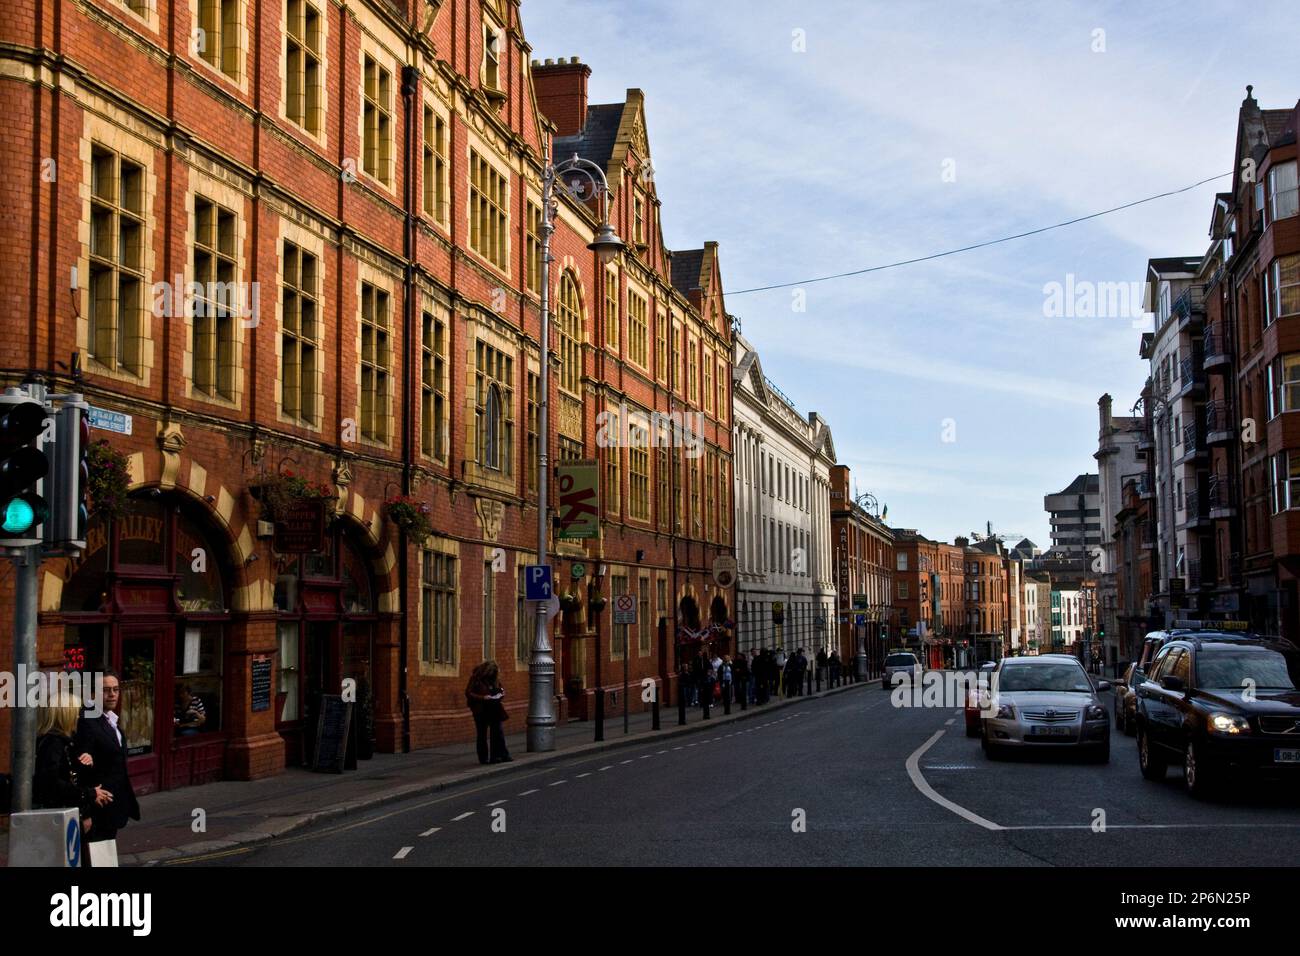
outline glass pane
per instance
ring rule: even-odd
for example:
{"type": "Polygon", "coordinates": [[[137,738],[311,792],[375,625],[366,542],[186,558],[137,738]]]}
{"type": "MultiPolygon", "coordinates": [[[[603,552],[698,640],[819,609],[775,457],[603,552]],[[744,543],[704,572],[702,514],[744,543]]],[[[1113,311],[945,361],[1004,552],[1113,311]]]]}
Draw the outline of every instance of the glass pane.
{"type": "Polygon", "coordinates": [[[175,676],[174,723],[180,736],[221,730],[222,676],[222,646],[224,625],[214,622],[177,629],[175,649],[175,676]]]}
{"type": "Polygon", "coordinates": [[[284,722],[296,720],[299,715],[299,657],[298,626],[297,622],[282,622],[278,625],[277,632],[279,653],[278,684],[279,697],[281,701],[279,721],[284,722]]]}
{"type": "Polygon", "coordinates": [[[134,499],[127,502],[124,516],[114,523],[119,551],[120,564],[162,567],[166,565],[163,548],[164,528],[164,511],[161,501],[134,499]]]}
{"type": "Polygon", "coordinates": [[[195,522],[180,514],[177,525],[175,559],[175,570],[180,576],[177,586],[177,599],[183,609],[190,612],[225,611],[223,584],[221,574],[222,557],[195,522]]]}
{"type": "Polygon", "coordinates": [[[122,646],[123,672],[121,680],[120,727],[125,739],[128,755],[133,756],[151,753],[153,749],[155,718],[154,696],[155,686],[155,641],[151,638],[124,640],[122,646]]]}

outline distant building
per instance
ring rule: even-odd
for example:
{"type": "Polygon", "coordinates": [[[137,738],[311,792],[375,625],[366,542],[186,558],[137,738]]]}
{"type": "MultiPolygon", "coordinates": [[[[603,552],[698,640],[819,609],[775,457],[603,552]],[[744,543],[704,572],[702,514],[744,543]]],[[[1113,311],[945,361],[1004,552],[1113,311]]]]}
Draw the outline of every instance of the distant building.
{"type": "Polygon", "coordinates": [[[1094,474],[1081,474],[1061,491],[1044,496],[1044,506],[1050,517],[1052,549],[1058,556],[1072,558],[1083,561],[1091,558],[1095,550],[1102,546],[1099,477],[1094,474]]]}
{"type": "Polygon", "coordinates": [[[1123,483],[1140,475],[1144,471],[1143,452],[1138,452],[1138,443],[1143,438],[1144,420],[1140,417],[1116,417],[1112,415],[1112,397],[1105,393],[1099,400],[1099,432],[1098,449],[1094,456],[1099,466],[1100,553],[1092,555],[1089,565],[1090,571],[1098,576],[1098,628],[1105,636],[1103,651],[1108,663],[1116,663],[1119,653],[1118,604],[1116,580],[1118,561],[1114,531],[1116,516],[1123,507],[1123,483]]]}

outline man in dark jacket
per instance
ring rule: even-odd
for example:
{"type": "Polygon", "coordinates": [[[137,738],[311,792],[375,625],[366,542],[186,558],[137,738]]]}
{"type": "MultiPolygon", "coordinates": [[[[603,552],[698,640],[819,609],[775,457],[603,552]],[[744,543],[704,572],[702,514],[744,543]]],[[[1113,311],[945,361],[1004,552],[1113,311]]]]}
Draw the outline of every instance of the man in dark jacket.
{"type": "Polygon", "coordinates": [[[127,755],[125,737],[119,725],[117,710],[120,699],[120,682],[116,673],[110,670],[103,674],[103,714],[97,717],[83,715],[78,723],[76,738],[77,751],[92,756],[91,783],[108,791],[113,799],[108,805],[91,807],[89,815],[93,823],[89,836],[89,842],[112,840],[129,819],[140,820],[139,807],[127,771],[127,755]]]}

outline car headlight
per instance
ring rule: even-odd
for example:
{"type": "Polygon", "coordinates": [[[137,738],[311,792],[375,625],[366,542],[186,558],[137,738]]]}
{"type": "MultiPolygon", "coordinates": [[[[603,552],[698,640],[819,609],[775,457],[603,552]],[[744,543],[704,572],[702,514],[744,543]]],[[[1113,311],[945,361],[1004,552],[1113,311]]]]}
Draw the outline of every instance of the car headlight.
{"type": "Polygon", "coordinates": [[[1250,732],[1249,721],[1244,716],[1221,713],[1216,713],[1209,716],[1209,727],[1212,732],[1227,735],[1236,735],[1250,732]]]}
{"type": "Polygon", "coordinates": [[[1091,704],[1087,707],[1086,714],[1086,719],[1091,720],[1104,720],[1108,719],[1107,712],[1104,707],[1098,704],[1091,704]]]}
{"type": "Polygon", "coordinates": [[[999,704],[997,714],[997,719],[1015,719],[1015,713],[1013,705],[1009,704],[999,704]]]}

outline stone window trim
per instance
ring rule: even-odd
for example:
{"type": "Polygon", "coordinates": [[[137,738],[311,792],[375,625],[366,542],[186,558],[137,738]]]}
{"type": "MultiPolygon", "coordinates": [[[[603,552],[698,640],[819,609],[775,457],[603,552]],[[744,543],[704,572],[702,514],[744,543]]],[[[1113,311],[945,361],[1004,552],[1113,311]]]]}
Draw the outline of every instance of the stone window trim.
{"type": "Polygon", "coordinates": [[[283,403],[283,348],[282,333],[284,328],[283,299],[282,293],[285,274],[284,250],[287,242],[312,255],[317,261],[318,304],[320,308],[318,321],[323,333],[328,324],[329,296],[324,294],[324,290],[331,287],[327,275],[326,243],[322,236],[281,217],[276,249],[275,318],[275,410],[277,422],[290,427],[317,434],[322,434],[325,415],[324,392],[324,374],[329,337],[324,334],[319,335],[315,344],[317,368],[314,387],[318,413],[313,424],[285,414],[283,403]]]}
{"type": "Polygon", "coordinates": [[[434,184],[431,191],[428,183],[423,183],[421,211],[424,217],[446,233],[450,230],[451,208],[452,147],[453,135],[452,113],[434,91],[426,85],[424,89],[422,122],[428,119],[435,120],[435,130],[432,134],[426,127],[421,132],[422,156],[431,148],[433,153],[434,184]],[[430,191],[435,194],[433,198],[434,206],[432,213],[428,210],[427,201],[430,191]],[[436,133],[436,125],[441,122],[443,138],[440,143],[436,133]],[[441,180],[437,175],[439,161],[442,166],[441,180]]]}
{"type": "Polygon", "coordinates": [[[364,30],[361,34],[357,62],[356,91],[358,110],[356,121],[357,142],[361,154],[356,159],[356,182],[366,182],[396,198],[398,182],[397,167],[399,147],[398,139],[397,104],[401,79],[401,66],[392,54],[364,30]],[[379,109],[377,121],[387,119],[387,136],[383,136],[383,124],[377,131],[376,175],[368,171],[365,153],[367,110],[368,102],[379,109]],[[376,69],[376,89],[367,89],[366,65],[368,60],[372,61],[376,69]],[[386,79],[386,86],[381,84],[381,79],[386,79]]]}
{"type": "MultiPolygon", "coordinates": [[[[319,50],[317,70],[320,93],[317,103],[319,129],[314,132],[308,127],[290,118],[289,104],[290,62],[290,3],[286,1],[281,6],[279,27],[282,40],[280,50],[280,97],[277,109],[278,117],[286,122],[285,129],[301,134],[323,149],[329,146],[328,123],[330,110],[329,81],[331,59],[329,15],[330,9],[325,0],[302,0],[305,22],[306,10],[308,4],[316,10],[320,27],[319,50]]],[[[305,36],[300,38],[304,44],[308,41],[305,36]]]]}
{"type": "Polygon", "coordinates": [[[464,195],[466,250],[497,273],[509,278],[512,238],[512,224],[510,213],[512,186],[512,175],[494,149],[475,137],[470,137],[465,149],[464,157],[467,174],[464,195]],[[474,179],[476,166],[498,180],[504,194],[494,200],[491,189],[486,195],[474,179]],[[487,204],[489,235],[485,237],[481,234],[481,219],[477,224],[475,217],[476,204],[487,204]],[[493,241],[494,234],[498,261],[490,257],[480,246],[493,241]],[[479,247],[475,245],[475,229],[479,230],[479,247]]]}
{"type": "MultiPolygon", "coordinates": [[[[422,640],[417,643],[417,654],[419,658],[419,677],[456,677],[460,675],[462,619],[463,615],[462,601],[454,600],[455,615],[452,621],[452,645],[455,662],[438,662],[426,659],[423,653],[422,640]]],[[[417,601],[417,635],[423,636],[424,620],[424,552],[430,552],[451,557],[455,562],[456,577],[454,594],[459,596],[461,592],[460,583],[462,564],[460,557],[460,543],[454,539],[439,537],[429,537],[421,551],[421,559],[419,563],[421,600],[417,601]]]]}
{"type": "Polygon", "coordinates": [[[154,146],[127,131],[126,126],[86,112],[79,150],[82,166],[82,177],[78,188],[83,210],[78,225],[78,292],[80,300],[77,321],[77,347],[85,357],[84,368],[88,375],[131,385],[149,387],[155,358],[152,323],[151,296],[157,261],[154,237],[158,232],[154,208],[158,185],[154,169],[154,146]],[[142,280],[145,298],[142,304],[139,374],[126,370],[111,368],[93,358],[89,341],[91,304],[90,265],[93,151],[97,148],[106,149],[143,167],[142,228],[142,280]]]}
{"type": "Polygon", "coordinates": [[[420,354],[421,417],[420,454],[423,459],[446,466],[450,456],[450,412],[452,405],[451,385],[452,333],[452,311],[428,295],[424,295],[420,315],[421,331],[420,354]],[[426,316],[431,318],[436,336],[441,326],[442,350],[438,351],[436,342],[427,341],[424,328],[426,316]],[[434,433],[428,431],[430,424],[425,417],[430,410],[425,405],[432,405],[434,433]],[[440,399],[442,410],[441,417],[436,413],[440,399]],[[433,448],[432,453],[425,448],[431,443],[433,448]],[[426,368],[426,362],[431,362],[433,366],[426,368]]]}
{"type": "Polygon", "coordinates": [[[238,89],[246,95],[249,91],[249,34],[247,23],[249,12],[249,0],[189,0],[188,5],[192,27],[189,39],[189,50],[192,60],[204,74],[238,89]],[[214,53],[209,29],[216,27],[216,63],[208,57],[214,53]],[[233,4],[234,12],[230,23],[226,22],[225,3],[233,4]],[[226,31],[233,27],[235,35],[232,42],[226,31]],[[226,55],[226,50],[234,50],[230,59],[226,55]],[[228,72],[228,66],[233,66],[234,73],[228,72]]]}
{"type": "Polygon", "coordinates": [[[125,14],[127,23],[135,25],[142,24],[156,35],[160,29],[158,7],[159,0],[101,0],[93,5],[99,8],[125,14]]]}
{"type": "Polygon", "coordinates": [[[201,199],[235,214],[235,234],[234,253],[235,267],[234,282],[240,298],[236,302],[236,314],[233,325],[234,336],[233,347],[235,360],[232,375],[232,393],[230,397],[205,393],[194,386],[195,320],[190,296],[173,289],[173,302],[180,298],[185,304],[184,319],[186,328],[183,376],[186,397],[220,407],[235,409],[241,408],[245,382],[244,349],[250,331],[259,327],[263,306],[260,291],[255,295],[245,288],[246,262],[245,250],[248,230],[248,218],[245,211],[247,197],[243,192],[191,167],[185,200],[187,213],[185,275],[186,286],[198,280],[194,273],[194,252],[196,240],[196,205],[201,199]],[[256,308],[245,317],[243,310],[256,308]]]}
{"type": "Polygon", "coordinates": [[[354,344],[356,359],[356,370],[354,384],[356,388],[356,402],[352,416],[356,424],[356,442],[360,445],[385,449],[391,448],[396,433],[393,409],[395,357],[402,355],[405,345],[400,340],[400,326],[395,320],[400,314],[401,305],[395,293],[396,281],[386,273],[359,260],[357,276],[354,286],[355,302],[355,333],[354,344]],[[385,399],[385,408],[381,410],[384,440],[380,441],[365,437],[362,432],[362,373],[363,323],[362,319],[363,289],[367,284],[387,296],[388,384],[385,399]]]}
{"type": "MultiPolygon", "coordinates": [[[[518,470],[513,460],[510,474],[481,467],[478,463],[477,433],[473,424],[476,420],[477,405],[474,387],[462,388],[462,420],[468,424],[463,430],[461,466],[463,480],[468,484],[492,490],[511,497],[518,493],[518,470]]],[[[460,317],[463,324],[462,382],[475,383],[477,373],[477,345],[480,341],[502,353],[513,362],[516,376],[522,359],[520,343],[515,337],[505,334],[490,314],[480,315],[471,312],[460,317]]],[[[509,385],[510,394],[503,410],[512,426],[517,425],[519,418],[516,407],[522,396],[521,381],[511,381],[509,385]]],[[[510,450],[512,459],[518,454],[513,444],[510,450]]]]}

